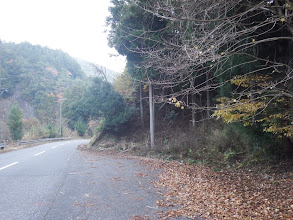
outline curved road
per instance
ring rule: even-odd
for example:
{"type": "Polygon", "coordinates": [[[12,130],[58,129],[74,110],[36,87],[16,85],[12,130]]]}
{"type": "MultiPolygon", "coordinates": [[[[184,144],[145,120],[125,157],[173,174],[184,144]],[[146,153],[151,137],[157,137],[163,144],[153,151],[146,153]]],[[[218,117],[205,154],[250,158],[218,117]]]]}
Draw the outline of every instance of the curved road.
{"type": "Polygon", "coordinates": [[[71,140],[73,141],[56,142],[11,152],[0,154],[0,219],[10,220],[11,219],[31,220],[50,219],[54,220],[77,219],[94,219],[111,220],[144,219],[138,217],[143,217],[146,219],[157,219],[156,213],[157,211],[156,202],[159,198],[151,182],[154,178],[153,172],[146,170],[138,161],[120,158],[112,156],[100,156],[76,150],[77,146],[88,141],[86,140],[71,140]]]}

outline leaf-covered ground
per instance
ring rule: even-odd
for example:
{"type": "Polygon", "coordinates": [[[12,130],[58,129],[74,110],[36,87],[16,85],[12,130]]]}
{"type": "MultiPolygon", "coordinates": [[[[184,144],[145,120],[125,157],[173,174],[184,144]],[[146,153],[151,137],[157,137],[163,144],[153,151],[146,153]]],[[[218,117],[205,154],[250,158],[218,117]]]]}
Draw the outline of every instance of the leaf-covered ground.
{"type": "Polygon", "coordinates": [[[194,219],[201,217],[208,219],[293,219],[293,172],[284,172],[277,174],[266,174],[261,172],[249,171],[234,171],[230,170],[220,171],[214,171],[207,167],[196,165],[188,165],[177,162],[171,162],[149,159],[143,159],[143,162],[152,166],[162,168],[163,170],[156,185],[159,191],[162,191],[165,199],[157,202],[159,206],[165,207],[169,207],[166,212],[160,214],[163,219],[182,216],[194,219]],[[161,186],[168,190],[160,190],[161,186]]]}
{"type": "MultiPolygon", "coordinates": [[[[164,212],[159,213],[162,219],[172,219],[175,217],[185,217],[189,219],[273,219],[293,219],[293,173],[292,169],[283,170],[279,172],[277,171],[268,173],[254,170],[240,170],[242,171],[229,170],[215,171],[208,167],[199,165],[189,165],[175,161],[170,161],[147,158],[143,157],[130,156],[123,155],[129,158],[141,159],[142,163],[154,169],[159,168],[161,169],[158,180],[155,184],[158,192],[162,194],[163,200],[157,201],[157,205],[161,207],[164,212]]],[[[124,156],[118,152],[105,150],[99,153],[103,152],[107,155],[115,155],[124,156]]]]}

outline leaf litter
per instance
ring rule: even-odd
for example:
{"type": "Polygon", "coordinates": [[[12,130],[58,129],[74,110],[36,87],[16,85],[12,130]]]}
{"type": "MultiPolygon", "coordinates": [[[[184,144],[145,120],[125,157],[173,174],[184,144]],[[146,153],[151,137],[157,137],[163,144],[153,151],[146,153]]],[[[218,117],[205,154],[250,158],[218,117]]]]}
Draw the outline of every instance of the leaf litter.
{"type": "MultiPolygon", "coordinates": [[[[154,184],[159,194],[163,196],[163,200],[157,201],[157,205],[164,209],[158,213],[161,219],[169,219],[179,217],[185,217],[191,219],[276,219],[293,219],[293,174],[292,170],[267,174],[257,171],[250,172],[246,170],[227,170],[215,171],[208,167],[194,164],[190,165],[174,161],[170,161],[134,156],[129,156],[118,154],[130,159],[138,159],[145,165],[154,170],[161,169],[158,179],[154,184]]],[[[148,216],[132,216],[132,219],[148,219],[148,216]]],[[[103,153],[109,157],[109,153],[103,153]]]]}
{"type": "Polygon", "coordinates": [[[258,172],[240,171],[231,170],[213,171],[211,168],[200,165],[189,165],[174,161],[171,162],[154,159],[144,158],[140,160],[145,164],[155,168],[164,169],[159,176],[159,180],[155,184],[157,189],[166,188],[166,190],[162,190],[163,200],[157,201],[157,205],[167,209],[159,214],[162,219],[169,219],[175,217],[185,217],[193,219],[200,217],[208,219],[293,219],[293,173],[291,172],[269,174],[269,175],[258,172]]]}

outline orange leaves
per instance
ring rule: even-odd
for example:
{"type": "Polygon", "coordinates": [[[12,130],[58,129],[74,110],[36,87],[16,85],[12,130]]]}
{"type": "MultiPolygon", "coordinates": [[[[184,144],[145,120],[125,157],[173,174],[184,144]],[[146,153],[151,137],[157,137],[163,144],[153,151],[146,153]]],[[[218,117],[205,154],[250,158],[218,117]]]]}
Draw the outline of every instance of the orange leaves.
{"type": "Polygon", "coordinates": [[[148,220],[152,219],[148,216],[147,216],[133,215],[135,216],[131,216],[130,219],[131,220],[148,220]]]}
{"type": "MultiPolygon", "coordinates": [[[[240,171],[224,171],[216,172],[206,167],[195,165],[187,165],[176,162],[169,162],[160,165],[164,167],[164,172],[160,175],[160,179],[157,183],[157,187],[167,187],[167,191],[164,195],[165,199],[156,203],[162,207],[169,207],[166,212],[162,215],[163,219],[182,216],[196,219],[199,216],[209,219],[293,219],[293,173],[264,175],[260,173],[255,173],[240,171]]],[[[153,164],[159,162],[151,162],[153,164]]]]}

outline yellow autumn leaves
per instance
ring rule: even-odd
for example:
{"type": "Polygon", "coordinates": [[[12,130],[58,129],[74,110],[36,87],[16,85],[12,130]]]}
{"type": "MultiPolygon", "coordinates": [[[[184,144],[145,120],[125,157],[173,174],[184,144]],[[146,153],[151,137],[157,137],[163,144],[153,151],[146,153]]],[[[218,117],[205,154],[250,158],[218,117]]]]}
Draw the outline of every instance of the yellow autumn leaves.
{"type": "Polygon", "coordinates": [[[222,103],[218,105],[218,109],[213,115],[214,117],[221,118],[223,119],[225,123],[230,123],[238,121],[247,119],[253,116],[259,110],[265,108],[266,104],[265,102],[259,101],[257,102],[250,99],[242,99],[238,101],[234,99],[225,98],[221,98],[221,99],[216,100],[222,103]]]}
{"type": "Polygon", "coordinates": [[[230,80],[231,84],[233,84],[239,86],[246,87],[246,88],[250,86],[251,82],[252,82],[256,85],[263,88],[269,86],[269,82],[268,82],[271,77],[270,77],[266,75],[262,75],[256,76],[249,75],[239,76],[240,75],[236,76],[230,80]]]}
{"type": "Polygon", "coordinates": [[[174,96],[173,98],[169,98],[169,100],[168,98],[169,104],[174,104],[176,108],[177,107],[183,109],[184,109],[184,103],[182,101],[178,101],[174,96]]]}
{"type": "Polygon", "coordinates": [[[267,75],[248,74],[243,76],[236,76],[229,82],[237,86],[244,87],[246,91],[245,96],[239,97],[237,99],[233,98],[223,97],[217,100],[218,104],[217,109],[212,116],[223,119],[224,123],[231,123],[241,121],[245,125],[252,125],[256,123],[263,128],[263,131],[273,133],[281,137],[287,136],[288,137],[293,134],[293,124],[287,123],[291,121],[291,111],[275,112],[271,110],[278,106],[285,108],[291,104],[287,97],[279,97],[276,99],[269,99],[267,95],[258,96],[260,90],[264,91],[268,91],[268,94],[275,90],[275,86],[272,83],[272,77],[267,75]],[[250,92],[246,88],[252,87],[254,90],[255,97],[252,98],[250,92]]]}

